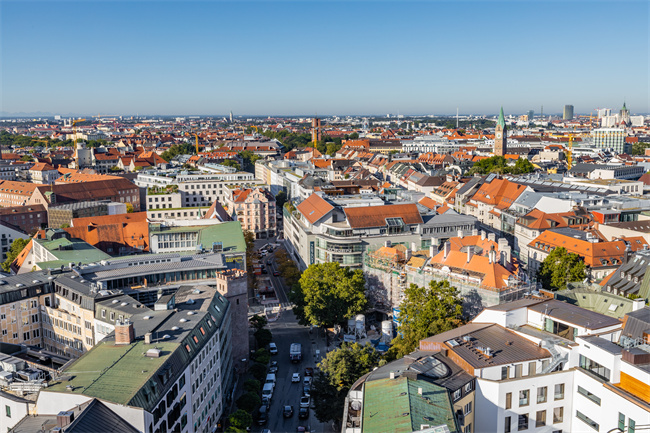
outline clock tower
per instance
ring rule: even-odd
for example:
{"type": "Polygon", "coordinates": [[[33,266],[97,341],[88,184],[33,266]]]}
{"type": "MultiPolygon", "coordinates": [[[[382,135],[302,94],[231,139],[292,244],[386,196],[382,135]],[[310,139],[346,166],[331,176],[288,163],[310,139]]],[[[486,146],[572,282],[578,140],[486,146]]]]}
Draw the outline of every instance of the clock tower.
{"type": "Polygon", "coordinates": [[[507,128],[505,124],[505,120],[503,110],[502,106],[500,112],[495,130],[494,155],[497,156],[504,156],[507,152],[507,128]]]}

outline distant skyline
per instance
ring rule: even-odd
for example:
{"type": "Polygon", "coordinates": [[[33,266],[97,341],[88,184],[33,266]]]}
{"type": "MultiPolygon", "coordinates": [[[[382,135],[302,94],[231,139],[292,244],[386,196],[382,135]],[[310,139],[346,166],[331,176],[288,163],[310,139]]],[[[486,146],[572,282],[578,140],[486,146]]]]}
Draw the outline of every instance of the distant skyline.
{"type": "Polygon", "coordinates": [[[285,115],[426,114],[455,115],[457,106],[462,114],[496,114],[502,105],[506,114],[522,114],[531,109],[538,115],[543,104],[545,114],[560,114],[565,104],[574,105],[576,114],[589,114],[597,108],[619,109],[625,101],[632,114],[650,112],[649,81],[649,1],[475,1],[379,1],[322,2],[318,1],[89,1],[31,1],[3,0],[0,4],[0,116],[21,113],[147,115],[223,115],[230,112],[252,116],[285,115]]]}

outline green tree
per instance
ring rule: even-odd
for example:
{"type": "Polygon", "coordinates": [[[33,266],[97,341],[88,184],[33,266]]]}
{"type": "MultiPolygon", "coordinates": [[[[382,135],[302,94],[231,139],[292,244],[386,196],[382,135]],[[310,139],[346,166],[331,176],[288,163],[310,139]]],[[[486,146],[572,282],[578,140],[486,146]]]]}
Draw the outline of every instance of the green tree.
{"type": "Polygon", "coordinates": [[[568,252],[564,247],[558,247],[551,252],[542,263],[537,273],[538,277],[541,282],[544,289],[551,290],[564,290],[569,282],[573,282],[582,281],[586,276],[586,269],[584,261],[579,255],[568,252]]]}
{"type": "Polygon", "coordinates": [[[244,165],[250,167],[250,166],[254,166],[255,162],[261,158],[262,157],[248,150],[246,150],[239,153],[239,154],[244,162],[244,165]]]}
{"type": "Polygon", "coordinates": [[[231,159],[227,159],[223,161],[222,160],[221,165],[235,168],[236,170],[241,171],[241,167],[239,163],[236,161],[231,159]]]}
{"type": "Polygon", "coordinates": [[[134,208],[132,204],[130,203],[126,203],[126,207],[127,213],[134,213],[134,208]]]}
{"type": "Polygon", "coordinates": [[[340,324],[349,318],[364,311],[367,304],[365,293],[365,279],[361,270],[351,271],[348,267],[343,267],[336,263],[311,264],[303,273],[299,281],[299,285],[290,292],[291,299],[297,306],[296,313],[301,323],[322,326],[330,326],[340,324]]]}
{"type": "Polygon", "coordinates": [[[30,154],[26,155],[24,155],[21,157],[21,161],[29,162],[33,161],[33,156],[30,154]]]}
{"type": "Polygon", "coordinates": [[[254,376],[253,377],[259,381],[261,381],[265,379],[267,372],[267,368],[264,364],[258,363],[254,363],[249,369],[250,373],[254,376]]]}
{"type": "Polygon", "coordinates": [[[249,379],[244,382],[244,389],[248,392],[259,392],[261,389],[261,381],[253,379],[249,379]]]}
{"type": "Polygon", "coordinates": [[[345,398],[351,386],[362,376],[378,365],[380,356],[370,344],[362,346],[357,343],[343,343],[340,349],[329,352],[319,365],[319,370],[315,378],[311,394],[314,404],[316,417],[322,422],[340,420],[343,414],[345,398]]]}
{"type": "Polygon", "coordinates": [[[230,427],[235,427],[233,428],[244,430],[252,425],[253,419],[251,415],[247,412],[241,409],[237,410],[228,417],[228,422],[230,427]]]}
{"type": "Polygon", "coordinates": [[[13,241],[9,250],[6,254],[8,258],[2,263],[2,267],[5,272],[11,272],[11,264],[25,247],[29,243],[29,239],[18,238],[13,241]]]}
{"type": "Polygon", "coordinates": [[[271,354],[264,348],[259,348],[253,355],[253,359],[257,362],[264,364],[268,364],[270,360],[271,356],[271,354]]]}
{"type": "Polygon", "coordinates": [[[389,358],[399,358],[411,352],[417,348],[421,339],[453,329],[463,323],[462,312],[462,298],[458,290],[446,281],[431,281],[427,288],[412,284],[405,291],[405,296],[400,306],[400,311],[398,321],[398,330],[400,334],[392,342],[392,346],[389,353],[389,358]]]}
{"type": "Polygon", "coordinates": [[[236,404],[238,408],[246,411],[247,412],[251,413],[261,404],[261,400],[256,391],[254,392],[248,392],[244,394],[237,399],[236,404]]]}
{"type": "Polygon", "coordinates": [[[258,347],[266,347],[272,340],[272,334],[270,330],[266,329],[258,329],[254,334],[258,347]]]}
{"type": "Polygon", "coordinates": [[[263,328],[268,324],[268,321],[266,317],[255,314],[249,320],[250,325],[258,331],[263,328]]]}
{"type": "Polygon", "coordinates": [[[287,196],[284,190],[282,190],[278,192],[279,193],[275,196],[276,204],[276,209],[281,210],[284,205],[285,202],[286,204],[287,196]]]}

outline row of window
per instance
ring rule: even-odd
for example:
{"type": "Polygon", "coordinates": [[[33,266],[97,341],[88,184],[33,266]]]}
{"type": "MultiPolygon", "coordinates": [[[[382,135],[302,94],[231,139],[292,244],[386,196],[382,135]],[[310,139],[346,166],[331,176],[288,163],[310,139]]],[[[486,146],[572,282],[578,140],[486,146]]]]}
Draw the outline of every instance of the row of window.
{"type": "MultiPolygon", "coordinates": [[[[524,390],[519,390],[519,407],[524,407],[530,405],[530,389],[524,390]]],[[[565,388],[565,384],[564,383],[560,384],[556,384],[554,387],[554,400],[556,401],[564,399],[565,388]]],[[[538,404],[545,403],[547,402],[547,386],[537,388],[537,398],[536,400],[538,404]]],[[[512,409],[512,393],[508,392],[510,393],[506,393],[505,404],[505,409],[512,409]]]]}
{"type": "MultiPolygon", "coordinates": [[[[529,413],[517,415],[517,431],[529,430],[529,413]]],[[[535,417],[535,428],[547,426],[547,417],[546,410],[541,410],[536,412],[535,417]]],[[[558,424],[563,422],[563,407],[558,407],[553,409],[553,417],[552,424],[558,424]]],[[[504,422],[504,433],[510,433],[513,431],[513,427],[512,423],[514,416],[506,416],[504,422]]],[[[553,432],[556,433],[561,432],[561,430],[557,430],[553,432]]]]}

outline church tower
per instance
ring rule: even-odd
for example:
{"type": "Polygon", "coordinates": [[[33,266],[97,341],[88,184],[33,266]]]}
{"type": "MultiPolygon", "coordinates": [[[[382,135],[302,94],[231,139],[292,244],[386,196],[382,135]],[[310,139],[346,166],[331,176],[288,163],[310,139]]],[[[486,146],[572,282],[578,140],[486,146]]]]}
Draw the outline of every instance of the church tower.
{"type": "Polygon", "coordinates": [[[505,124],[505,120],[502,106],[500,112],[495,130],[495,134],[494,153],[495,156],[504,156],[507,152],[507,128],[505,124]]]}

